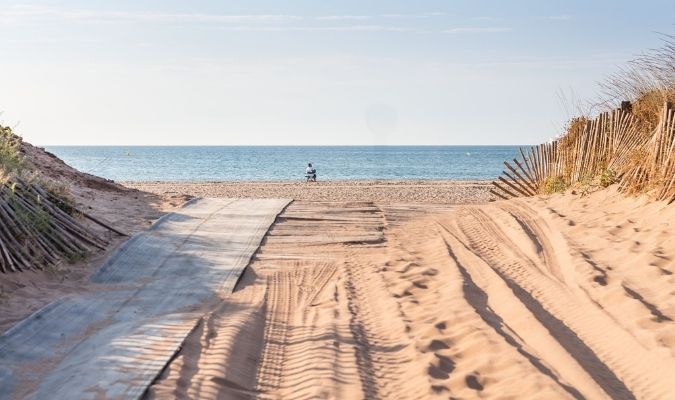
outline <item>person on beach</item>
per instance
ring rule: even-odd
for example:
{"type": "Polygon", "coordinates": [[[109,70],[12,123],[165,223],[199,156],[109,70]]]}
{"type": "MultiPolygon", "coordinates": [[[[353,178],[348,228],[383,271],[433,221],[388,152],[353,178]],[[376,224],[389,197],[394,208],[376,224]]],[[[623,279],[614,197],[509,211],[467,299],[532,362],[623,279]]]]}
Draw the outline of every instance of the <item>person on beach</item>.
{"type": "Polygon", "coordinates": [[[306,173],[307,181],[311,181],[316,182],[316,170],[317,169],[313,168],[311,161],[306,168],[306,173]]]}

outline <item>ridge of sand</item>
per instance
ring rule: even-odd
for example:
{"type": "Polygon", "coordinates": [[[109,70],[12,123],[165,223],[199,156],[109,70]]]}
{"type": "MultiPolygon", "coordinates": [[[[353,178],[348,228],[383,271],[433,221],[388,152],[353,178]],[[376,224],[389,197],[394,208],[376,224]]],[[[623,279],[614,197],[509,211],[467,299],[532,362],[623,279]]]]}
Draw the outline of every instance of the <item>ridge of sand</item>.
{"type": "Polygon", "coordinates": [[[294,202],[279,216],[234,294],[209,315],[147,394],[151,398],[409,398],[671,398],[675,393],[675,277],[675,226],[675,207],[626,198],[609,189],[581,198],[570,194],[508,201],[476,206],[382,205],[370,202],[323,203],[294,202]]]}

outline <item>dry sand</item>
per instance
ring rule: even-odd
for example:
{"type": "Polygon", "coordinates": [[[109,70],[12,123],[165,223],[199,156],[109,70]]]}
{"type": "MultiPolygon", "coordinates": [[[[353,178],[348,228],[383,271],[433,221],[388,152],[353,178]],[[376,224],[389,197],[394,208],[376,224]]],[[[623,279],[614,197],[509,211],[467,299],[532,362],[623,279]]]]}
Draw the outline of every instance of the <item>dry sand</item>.
{"type": "Polygon", "coordinates": [[[386,205],[370,202],[293,202],[279,218],[233,294],[204,319],[147,395],[151,398],[299,398],[522,398],[659,399],[675,397],[675,277],[675,207],[625,198],[608,189],[583,198],[571,194],[494,203],[475,206],[386,205]]]}
{"type": "Polygon", "coordinates": [[[370,201],[385,204],[407,202],[450,204],[483,203],[495,198],[489,192],[491,185],[489,181],[437,181],[415,180],[382,180],[374,181],[323,181],[306,183],[298,181],[273,182],[122,182],[125,186],[160,195],[169,195],[187,194],[197,197],[269,198],[289,198],[297,200],[324,201],[370,201]]]}
{"type": "MultiPolygon", "coordinates": [[[[376,198],[383,202],[396,200],[436,202],[445,201],[457,203],[484,202],[490,198],[486,182],[404,181],[306,183],[278,182],[244,183],[126,183],[126,186],[75,170],[52,154],[25,142],[22,149],[26,157],[37,169],[43,178],[49,179],[66,188],[79,208],[127,234],[132,234],[146,228],[164,213],[173,209],[192,197],[258,197],[332,199],[346,200],[376,198]]],[[[112,244],[107,251],[94,253],[88,259],[75,263],[67,263],[42,271],[29,271],[18,274],[0,274],[0,333],[48,303],[65,295],[91,290],[88,277],[125,238],[100,230],[101,234],[109,238],[112,244]]],[[[90,224],[93,229],[99,228],[90,224]]]]}
{"type": "MultiPolygon", "coordinates": [[[[75,200],[93,214],[131,233],[147,226],[155,218],[191,196],[292,197],[298,198],[278,218],[231,296],[225,297],[199,324],[147,394],[148,398],[260,399],[299,398],[529,398],[652,399],[675,398],[675,206],[623,197],[610,188],[584,197],[571,194],[488,203],[487,187],[481,182],[336,182],[312,184],[283,182],[253,183],[148,183],[132,185],[155,194],[142,192],[74,171],[56,159],[30,146],[44,174],[70,186],[75,200]]],[[[107,254],[98,253],[86,263],[60,266],[54,270],[0,275],[0,330],[5,328],[47,302],[64,294],[89,290],[86,278],[107,254]]],[[[113,238],[113,248],[124,239],[113,238]]]]}

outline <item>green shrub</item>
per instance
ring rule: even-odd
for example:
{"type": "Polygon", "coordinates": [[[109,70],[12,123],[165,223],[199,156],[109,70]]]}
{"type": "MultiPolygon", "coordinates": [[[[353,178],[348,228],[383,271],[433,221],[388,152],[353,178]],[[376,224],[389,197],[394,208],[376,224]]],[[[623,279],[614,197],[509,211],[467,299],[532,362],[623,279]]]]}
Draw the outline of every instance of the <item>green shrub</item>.
{"type": "Polygon", "coordinates": [[[599,182],[601,186],[605,188],[611,185],[616,182],[616,176],[615,172],[610,169],[606,169],[600,174],[599,178],[599,182]]]}
{"type": "MultiPolygon", "coordinates": [[[[52,218],[51,214],[38,203],[34,204],[34,210],[32,211],[28,209],[16,198],[14,192],[6,198],[7,203],[11,206],[14,211],[18,223],[40,234],[47,233],[50,229],[50,225],[52,218]]],[[[14,185],[12,185],[12,190],[14,190],[14,185]]]]}
{"type": "Polygon", "coordinates": [[[568,185],[562,176],[552,176],[547,178],[546,178],[542,184],[541,189],[542,193],[546,194],[550,194],[564,192],[568,187],[568,185]]]}
{"type": "Polygon", "coordinates": [[[70,194],[68,188],[64,185],[54,182],[47,181],[42,183],[43,189],[54,197],[50,199],[54,205],[69,215],[74,217],[76,210],[74,207],[75,202],[70,194]]]}
{"type": "Polygon", "coordinates": [[[74,252],[70,251],[65,254],[65,257],[68,263],[73,264],[83,260],[87,258],[89,254],[87,251],[80,251],[74,252]]]}
{"type": "Polygon", "coordinates": [[[12,128],[0,126],[0,175],[2,173],[7,174],[19,172],[23,167],[24,161],[20,152],[21,140],[18,136],[14,135],[11,129],[12,128]]]}

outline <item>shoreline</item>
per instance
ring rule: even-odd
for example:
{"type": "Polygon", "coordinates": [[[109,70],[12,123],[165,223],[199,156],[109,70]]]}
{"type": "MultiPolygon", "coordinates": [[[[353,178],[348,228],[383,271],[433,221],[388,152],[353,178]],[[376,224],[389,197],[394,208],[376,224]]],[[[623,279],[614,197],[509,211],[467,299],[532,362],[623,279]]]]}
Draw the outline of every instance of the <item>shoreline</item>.
{"type": "MultiPolygon", "coordinates": [[[[390,179],[386,178],[374,179],[367,179],[327,179],[319,180],[315,183],[370,183],[374,182],[383,183],[470,183],[490,183],[494,179],[416,179],[412,178],[390,179]]],[[[136,180],[132,181],[126,180],[120,180],[114,181],[119,184],[132,183],[225,183],[229,184],[242,183],[299,183],[305,183],[304,179],[258,180],[222,180],[208,179],[204,180],[196,179],[188,180],[136,180]]]]}
{"type": "Polygon", "coordinates": [[[117,183],[127,187],[165,196],[179,194],[197,197],[286,198],[311,201],[369,201],[387,204],[394,203],[473,204],[488,203],[496,198],[489,192],[492,187],[491,181],[479,180],[342,180],[307,182],[295,181],[127,181],[117,183]]]}

